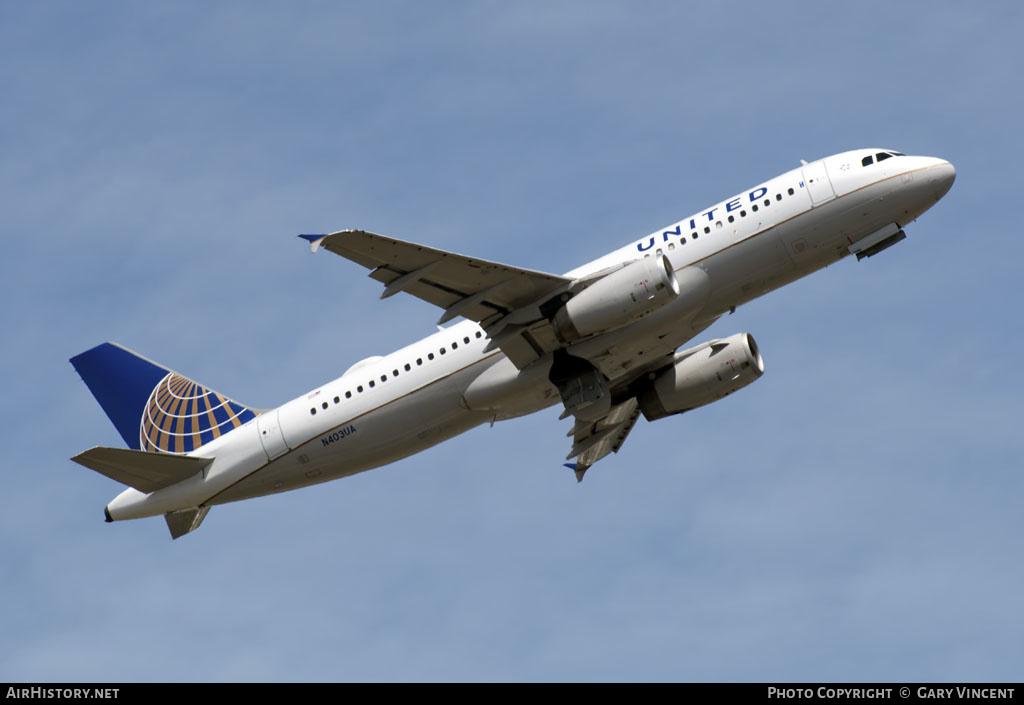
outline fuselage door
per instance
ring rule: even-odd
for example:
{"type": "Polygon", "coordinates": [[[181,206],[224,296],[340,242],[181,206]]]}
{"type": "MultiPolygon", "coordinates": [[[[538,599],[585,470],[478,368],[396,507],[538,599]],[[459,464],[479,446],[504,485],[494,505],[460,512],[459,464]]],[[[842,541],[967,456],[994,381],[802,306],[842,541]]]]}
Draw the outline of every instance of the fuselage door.
{"type": "Polygon", "coordinates": [[[821,160],[805,165],[802,170],[804,181],[811,199],[814,206],[836,197],[827,173],[825,162],[821,160]]]}
{"type": "Polygon", "coordinates": [[[261,442],[269,460],[273,460],[286,452],[288,448],[283,435],[278,418],[279,410],[275,409],[257,416],[257,427],[261,442]]]}

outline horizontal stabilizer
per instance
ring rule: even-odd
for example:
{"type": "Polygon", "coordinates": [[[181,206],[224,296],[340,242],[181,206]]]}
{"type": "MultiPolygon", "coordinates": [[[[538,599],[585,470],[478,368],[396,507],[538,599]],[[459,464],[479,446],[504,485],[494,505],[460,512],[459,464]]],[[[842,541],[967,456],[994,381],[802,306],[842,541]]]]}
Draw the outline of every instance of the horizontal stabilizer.
{"type": "Polygon", "coordinates": [[[209,510],[210,506],[205,506],[165,513],[165,519],[173,540],[176,539],[198,528],[202,522],[209,510]]]}
{"type": "Polygon", "coordinates": [[[203,470],[212,462],[213,458],[192,457],[107,447],[95,447],[71,458],[76,462],[110,478],[143,492],[148,493],[170,486],[190,477],[203,470]]]}

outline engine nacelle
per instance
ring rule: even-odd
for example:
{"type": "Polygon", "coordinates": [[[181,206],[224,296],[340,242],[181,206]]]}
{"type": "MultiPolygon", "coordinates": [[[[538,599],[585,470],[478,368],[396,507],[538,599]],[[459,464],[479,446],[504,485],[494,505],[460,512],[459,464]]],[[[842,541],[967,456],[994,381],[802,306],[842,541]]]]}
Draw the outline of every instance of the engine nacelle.
{"type": "Polygon", "coordinates": [[[563,342],[572,342],[593,334],[616,329],[632,322],[672,301],[679,293],[679,288],[672,265],[663,254],[637,260],[603,277],[570,299],[554,316],[552,322],[556,333],[563,342]]]}
{"type": "Polygon", "coordinates": [[[740,333],[727,338],[710,341],[695,349],[683,352],[671,367],[656,377],[650,387],[637,396],[640,409],[648,421],[683,412],[718,400],[748,385],[764,373],[764,364],[756,343],[749,333],[740,333]]]}

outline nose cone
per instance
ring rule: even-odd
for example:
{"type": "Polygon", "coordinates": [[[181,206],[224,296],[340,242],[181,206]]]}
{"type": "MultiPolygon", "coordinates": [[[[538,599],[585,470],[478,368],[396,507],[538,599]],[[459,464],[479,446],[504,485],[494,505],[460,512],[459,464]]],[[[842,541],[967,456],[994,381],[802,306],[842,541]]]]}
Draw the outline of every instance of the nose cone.
{"type": "Polygon", "coordinates": [[[944,161],[934,169],[937,173],[936,181],[939,188],[937,195],[939,199],[948,192],[953,184],[956,176],[956,171],[953,165],[949,161],[944,161]]]}
{"type": "Polygon", "coordinates": [[[928,183],[932,186],[934,195],[936,202],[940,199],[949,191],[955,180],[956,172],[954,167],[950,162],[939,159],[935,159],[933,164],[926,170],[928,183]]]}

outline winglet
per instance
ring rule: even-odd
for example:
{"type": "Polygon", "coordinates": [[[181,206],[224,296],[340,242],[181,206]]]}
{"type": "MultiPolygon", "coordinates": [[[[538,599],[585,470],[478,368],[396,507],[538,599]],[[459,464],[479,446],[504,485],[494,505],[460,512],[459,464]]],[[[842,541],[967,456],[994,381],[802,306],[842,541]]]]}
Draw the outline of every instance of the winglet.
{"type": "Polygon", "coordinates": [[[298,236],[310,242],[311,250],[314,254],[318,249],[323,239],[327,237],[327,234],[301,234],[298,236]]]}
{"type": "Polygon", "coordinates": [[[577,481],[577,483],[581,483],[585,473],[589,466],[584,468],[580,469],[577,463],[565,463],[564,466],[574,471],[577,481]]]}

